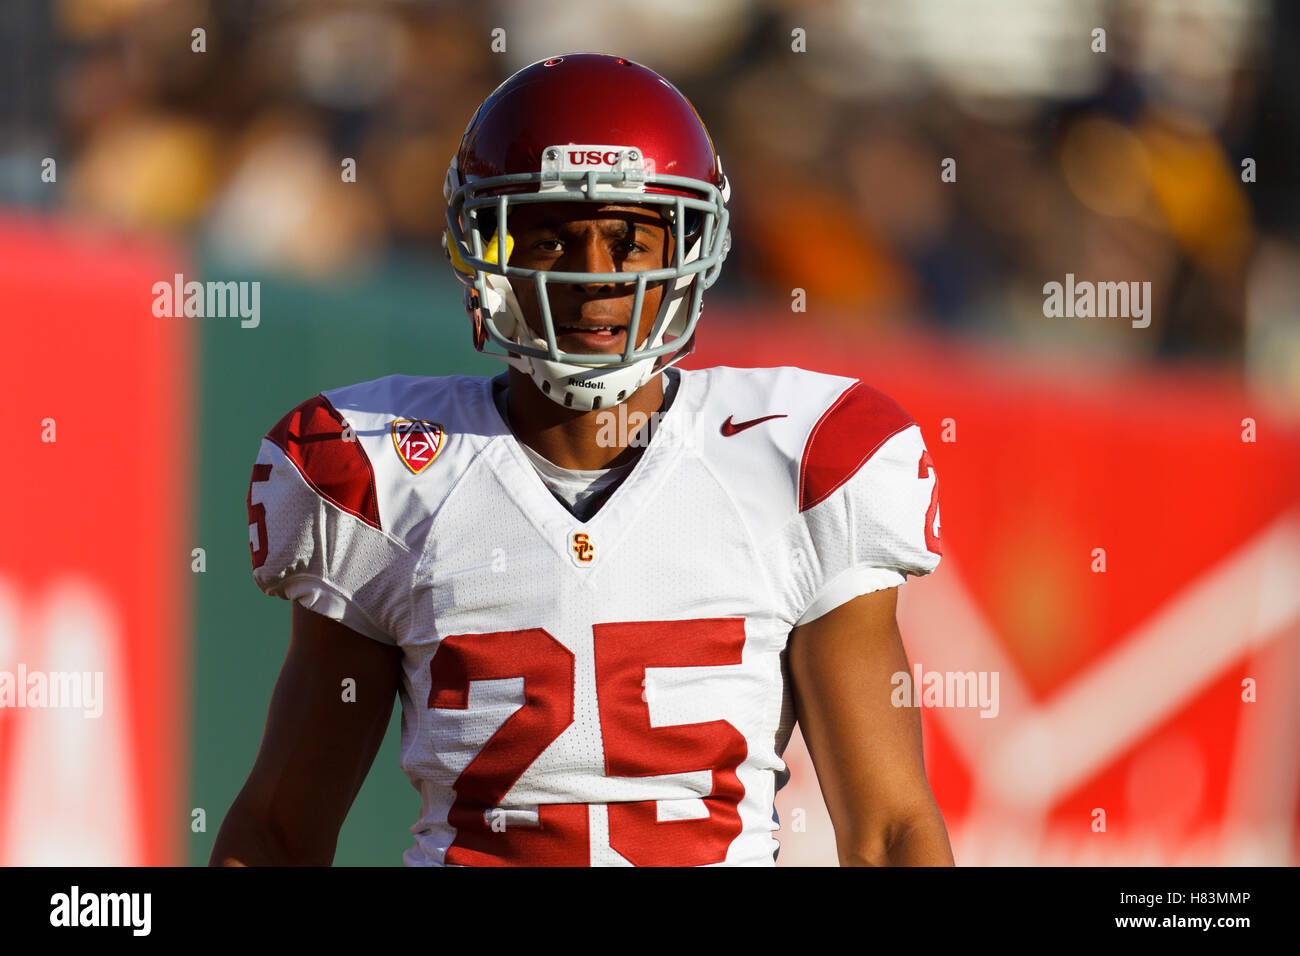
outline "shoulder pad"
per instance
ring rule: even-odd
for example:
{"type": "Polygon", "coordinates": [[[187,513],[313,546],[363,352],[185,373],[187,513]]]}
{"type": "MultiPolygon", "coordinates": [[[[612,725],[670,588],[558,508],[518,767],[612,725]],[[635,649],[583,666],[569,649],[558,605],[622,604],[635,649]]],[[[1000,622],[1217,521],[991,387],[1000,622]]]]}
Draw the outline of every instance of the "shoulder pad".
{"type": "Polygon", "coordinates": [[[340,414],[325,396],[318,394],[292,409],[268,433],[265,438],[278,446],[316,492],[341,509],[382,531],[373,466],[362,445],[340,414]]]}
{"type": "Polygon", "coordinates": [[[911,416],[894,400],[882,392],[856,380],[821,416],[813,427],[804,446],[799,469],[799,511],[805,511],[823,501],[853,476],[889,438],[915,423],[911,416]]]}

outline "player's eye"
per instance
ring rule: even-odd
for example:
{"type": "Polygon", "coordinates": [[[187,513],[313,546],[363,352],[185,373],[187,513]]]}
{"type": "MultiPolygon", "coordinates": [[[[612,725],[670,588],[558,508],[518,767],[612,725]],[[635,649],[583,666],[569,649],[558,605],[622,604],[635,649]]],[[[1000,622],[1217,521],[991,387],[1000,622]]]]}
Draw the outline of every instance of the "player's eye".
{"type": "MultiPolygon", "coordinates": [[[[615,253],[622,256],[639,255],[648,251],[644,245],[633,240],[621,239],[615,241],[612,247],[615,253]]],[[[533,243],[533,248],[540,251],[551,253],[560,253],[564,251],[564,242],[557,238],[544,238],[533,243]]]]}

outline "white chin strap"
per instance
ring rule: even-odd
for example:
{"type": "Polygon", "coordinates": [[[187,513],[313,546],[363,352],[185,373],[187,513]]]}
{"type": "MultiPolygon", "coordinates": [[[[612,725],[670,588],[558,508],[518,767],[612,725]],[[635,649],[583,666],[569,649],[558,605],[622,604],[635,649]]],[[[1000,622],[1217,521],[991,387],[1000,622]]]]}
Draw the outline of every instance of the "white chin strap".
{"type": "MultiPolygon", "coordinates": [[[[530,377],[540,391],[562,406],[583,411],[612,407],[624,401],[656,375],[686,356],[684,351],[665,361],[663,356],[642,358],[626,365],[583,366],[513,353],[496,356],[530,377]]],[[[528,327],[509,281],[500,275],[488,274],[484,277],[489,295],[484,303],[501,333],[515,342],[546,350],[546,338],[537,335],[528,327]]],[[[664,285],[664,297],[654,322],[663,321],[659,333],[650,337],[641,347],[654,349],[670,336],[679,336],[687,322],[691,285],[698,275],[684,275],[664,285]]],[[[684,261],[688,264],[700,255],[703,240],[697,237],[684,261]]]]}

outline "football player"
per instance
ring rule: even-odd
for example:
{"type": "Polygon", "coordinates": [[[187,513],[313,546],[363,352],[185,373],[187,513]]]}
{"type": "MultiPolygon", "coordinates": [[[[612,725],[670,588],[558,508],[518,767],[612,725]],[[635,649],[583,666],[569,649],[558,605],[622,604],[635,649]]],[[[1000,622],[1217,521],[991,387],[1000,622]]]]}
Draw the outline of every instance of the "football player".
{"type": "Polygon", "coordinates": [[[542,60],[511,76],[476,110],[448,172],[446,252],[464,287],[475,346],[508,364],[498,378],[395,376],[319,393],[288,413],[263,440],[247,496],[254,580],[264,592],[293,601],[292,633],[257,759],[214,844],[213,864],[330,864],[340,828],[382,741],[395,695],[402,701],[401,766],[422,798],[407,865],[774,865],[778,850],[774,796],[789,774],[781,757],[797,717],[817,770],[842,864],[952,864],[948,837],[924,773],[918,711],[891,706],[892,675],[909,670],[895,619],[897,586],[939,564],[937,480],[918,425],[890,398],[860,381],[791,368],[681,370],[675,364],[691,351],[703,293],[717,279],[729,245],[728,182],[709,135],[689,101],[659,74],[621,57],[585,53],[542,60]]]}

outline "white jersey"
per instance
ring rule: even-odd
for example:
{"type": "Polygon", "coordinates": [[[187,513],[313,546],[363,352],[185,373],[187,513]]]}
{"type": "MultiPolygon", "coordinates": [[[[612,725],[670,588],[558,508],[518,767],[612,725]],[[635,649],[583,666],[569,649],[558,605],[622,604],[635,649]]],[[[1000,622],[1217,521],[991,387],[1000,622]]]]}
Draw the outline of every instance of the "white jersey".
{"type": "Polygon", "coordinates": [[[773,865],[778,848],[773,796],[788,776],[782,755],[795,720],[783,654],[791,629],[859,595],[932,571],[939,562],[937,481],[918,426],[892,399],[856,380],[791,368],[719,368],[665,371],[679,377],[676,397],[632,471],[591,518],[580,522],[548,490],[492,402],[490,378],[392,376],[322,393],[292,410],[263,440],[248,493],[254,577],[262,591],[297,602],[403,651],[401,765],[423,800],[407,865],[773,865]]]}

